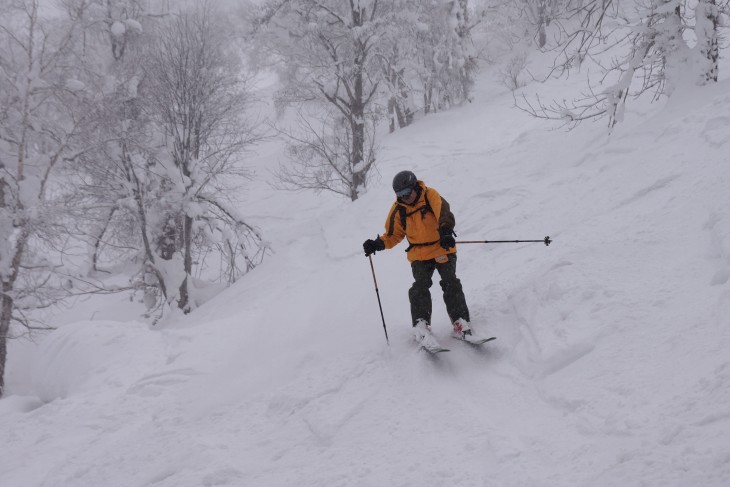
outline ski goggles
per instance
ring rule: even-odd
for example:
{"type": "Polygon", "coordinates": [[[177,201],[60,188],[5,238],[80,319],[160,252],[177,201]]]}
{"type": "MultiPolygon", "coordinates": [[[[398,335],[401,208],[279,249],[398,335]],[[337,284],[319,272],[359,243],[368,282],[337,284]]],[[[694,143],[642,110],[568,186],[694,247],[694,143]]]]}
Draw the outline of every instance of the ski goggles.
{"type": "Polygon", "coordinates": [[[410,195],[413,190],[414,192],[414,188],[405,188],[401,190],[397,192],[396,191],[396,196],[400,198],[402,198],[410,195]]]}

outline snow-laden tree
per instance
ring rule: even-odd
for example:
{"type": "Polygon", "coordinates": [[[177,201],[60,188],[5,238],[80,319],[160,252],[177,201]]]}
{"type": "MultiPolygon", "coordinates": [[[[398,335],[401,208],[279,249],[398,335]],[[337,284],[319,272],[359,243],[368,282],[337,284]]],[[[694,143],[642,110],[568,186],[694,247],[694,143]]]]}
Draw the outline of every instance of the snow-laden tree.
{"type": "Polygon", "coordinates": [[[477,67],[471,36],[471,30],[475,24],[471,21],[468,0],[419,0],[414,7],[418,17],[418,27],[415,42],[419,64],[416,70],[423,92],[423,102],[424,112],[428,113],[445,109],[470,99],[477,67]]]}
{"type": "Polygon", "coordinates": [[[485,14],[482,10],[476,11],[475,21],[471,19],[472,13],[468,0],[394,0],[387,4],[389,21],[379,38],[376,54],[383,69],[382,82],[387,99],[387,111],[390,118],[391,132],[397,126],[401,128],[412,123],[416,109],[414,99],[418,98],[420,106],[426,114],[447,108],[465,101],[470,98],[477,66],[475,51],[471,36],[472,29],[480,22],[485,14]]]}
{"type": "Polygon", "coordinates": [[[717,2],[713,0],[638,0],[634,2],[620,2],[616,0],[593,0],[579,3],[571,12],[566,21],[560,23],[557,61],[552,74],[562,75],[583,67],[586,60],[601,70],[600,75],[590,79],[588,88],[571,102],[533,103],[524,98],[522,108],[537,117],[560,120],[573,125],[583,120],[606,117],[610,130],[623,119],[626,101],[651,92],[654,98],[671,95],[678,86],[690,84],[701,85],[717,79],[720,31],[724,24],[723,13],[727,11],[727,1],[717,2]],[[610,64],[602,64],[610,56],[610,64]]]}
{"type": "Polygon", "coordinates": [[[53,10],[51,18],[41,14],[38,0],[2,0],[0,6],[3,15],[0,19],[0,373],[0,395],[2,391],[7,339],[11,336],[11,323],[31,328],[33,320],[32,311],[50,305],[64,293],[58,272],[63,273],[61,259],[53,258],[65,250],[65,228],[68,222],[64,189],[55,178],[64,164],[78,156],[78,142],[81,134],[90,129],[93,120],[89,100],[84,100],[82,83],[74,77],[72,48],[80,31],[76,23],[62,22],[53,10]]]}
{"type": "Polygon", "coordinates": [[[720,29],[724,11],[727,19],[728,2],[715,0],[698,0],[694,9],[694,31],[697,41],[697,50],[699,54],[699,83],[704,84],[710,81],[717,82],[718,78],[720,50],[720,29]]]}
{"type": "Polygon", "coordinates": [[[89,245],[88,266],[91,271],[97,270],[102,251],[113,241],[116,246],[131,250],[135,247],[129,238],[135,234],[126,224],[122,235],[126,236],[123,243],[109,238],[124,215],[118,203],[128,197],[126,189],[119,185],[114,168],[121,167],[111,161],[111,153],[131,152],[138,144],[130,138],[130,134],[140,135],[148,132],[147,127],[141,120],[137,94],[137,88],[141,74],[140,65],[142,50],[147,41],[145,32],[153,26],[141,0],[61,0],[68,18],[79,26],[81,32],[72,48],[75,59],[74,70],[85,92],[94,99],[97,123],[93,130],[82,134],[83,144],[86,149],[77,159],[71,168],[75,173],[76,188],[70,205],[76,216],[70,231],[89,245]]]}
{"type": "Polygon", "coordinates": [[[419,96],[425,113],[441,110],[468,100],[471,95],[476,65],[470,31],[476,23],[470,19],[471,11],[467,0],[271,0],[266,2],[258,19],[258,35],[275,53],[284,87],[276,96],[280,107],[295,107],[297,121],[294,127],[281,129],[291,142],[292,163],[282,167],[279,176],[285,187],[296,189],[330,190],[355,200],[365,187],[369,172],[375,162],[376,128],[379,121],[386,113],[392,130],[412,123],[416,109],[414,99],[419,96]]]}
{"type": "Polygon", "coordinates": [[[89,274],[121,268],[133,270],[132,287],[143,293],[146,306],[159,317],[169,304],[188,312],[203,301],[202,287],[231,283],[260,262],[265,249],[257,229],[247,223],[236,209],[243,182],[250,176],[242,158],[258,137],[247,111],[251,97],[246,86],[246,75],[230,25],[209,6],[187,12],[151,16],[136,0],[114,3],[114,10],[106,9],[106,1],[85,12],[84,72],[97,95],[98,122],[94,130],[83,134],[88,149],[74,166],[78,186],[72,206],[79,215],[74,226],[75,233],[88,244],[89,274]]]}
{"type": "MultiPolygon", "coordinates": [[[[413,63],[416,51],[415,44],[417,26],[414,15],[408,10],[394,11],[394,18],[398,29],[388,29],[380,39],[380,45],[376,56],[382,71],[382,83],[385,99],[386,111],[389,122],[389,129],[392,133],[398,128],[403,128],[414,122],[415,108],[413,101],[414,85],[412,75],[415,67],[413,63]]],[[[398,8],[401,4],[393,1],[393,7],[398,8]]]]}
{"type": "MultiPolygon", "coordinates": [[[[173,16],[162,24],[150,45],[143,64],[143,77],[140,83],[141,109],[158,131],[161,150],[156,151],[153,159],[137,156],[128,162],[147,175],[144,191],[155,196],[154,212],[147,209],[147,231],[143,240],[160,242],[158,249],[145,245],[146,259],[167,299],[186,312],[197,306],[194,264],[201,265],[207,253],[213,251],[223,258],[225,273],[233,280],[260,262],[265,249],[258,231],[236,211],[230,199],[248,174],[242,160],[246,150],[260,138],[248,109],[252,100],[231,31],[222,18],[207,6],[173,16]]],[[[135,185],[142,182],[137,171],[135,185]]]]}
{"type": "Polygon", "coordinates": [[[381,78],[381,69],[374,54],[381,34],[386,27],[388,10],[377,0],[274,0],[267,3],[260,19],[260,35],[264,36],[281,61],[281,78],[285,86],[277,96],[280,106],[296,106],[299,114],[316,112],[318,121],[301,120],[297,128],[285,131],[293,142],[292,154],[306,155],[306,166],[297,159],[281,169],[282,181],[291,187],[333,191],[345,195],[354,201],[365,188],[369,173],[375,162],[374,125],[381,115],[375,102],[381,78]]]}
{"type": "Polygon", "coordinates": [[[104,284],[99,272],[107,273],[113,268],[138,269],[132,278],[131,288],[142,291],[149,306],[160,306],[157,294],[166,294],[162,275],[155,277],[156,268],[147,264],[145,257],[146,244],[156,251],[160,242],[149,240],[149,223],[155,220],[149,217],[158,201],[148,189],[153,187],[153,162],[161,146],[155,135],[155,127],[142,110],[143,103],[138,88],[143,75],[142,66],[146,47],[151,41],[156,28],[155,16],[150,15],[139,0],[63,0],[67,15],[84,29],[73,48],[77,58],[76,68],[85,90],[94,94],[97,123],[93,130],[82,133],[83,145],[87,148],[72,165],[76,187],[68,207],[75,216],[68,227],[77,239],[87,243],[86,272],[80,271],[87,283],[93,280],[97,292],[123,291],[129,288],[104,284]]]}
{"type": "Polygon", "coordinates": [[[114,60],[118,61],[123,58],[128,46],[137,39],[139,34],[143,31],[142,21],[149,15],[144,8],[151,2],[140,0],[59,0],[69,18],[83,23],[84,30],[79,53],[82,57],[92,53],[100,45],[99,38],[104,38],[102,45],[107,46],[114,60]]]}

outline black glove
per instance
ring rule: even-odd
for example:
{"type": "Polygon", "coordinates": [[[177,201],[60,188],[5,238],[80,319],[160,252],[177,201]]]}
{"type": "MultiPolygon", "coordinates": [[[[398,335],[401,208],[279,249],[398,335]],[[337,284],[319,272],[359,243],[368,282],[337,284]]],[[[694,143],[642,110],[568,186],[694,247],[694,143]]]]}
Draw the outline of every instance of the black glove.
{"type": "Polygon", "coordinates": [[[363,248],[365,256],[369,256],[377,251],[385,250],[385,245],[383,241],[378,237],[374,240],[370,239],[366,240],[363,244],[363,248]]]}
{"type": "Polygon", "coordinates": [[[455,235],[452,229],[446,227],[442,227],[439,229],[440,239],[440,245],[443,249],[448,250],[456,245],[455,239],[453,235],[455,235]]]}

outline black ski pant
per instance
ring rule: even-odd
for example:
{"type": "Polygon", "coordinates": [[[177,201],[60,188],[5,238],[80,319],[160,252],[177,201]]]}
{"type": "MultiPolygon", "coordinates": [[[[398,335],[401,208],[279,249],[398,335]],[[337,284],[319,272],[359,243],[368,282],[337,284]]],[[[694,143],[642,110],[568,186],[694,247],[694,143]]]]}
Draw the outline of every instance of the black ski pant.
{"type": "Polygon", "coordinates": [[[437,269],[441,278],[440,285],[443,292],[443,297],[447,312],[452,322],[460,318],[470,321],[468,309],[460,280],[456,276],[456,254],[448,254],[448,261],[444,263],[437,263],[435,259],[424,261],[416,261],[411,264],[414,282],[409,291],[409,297],[411,309],[412,322],[414,326],[418,319],[424,319],[431,325],[432,303],[430,289],[432,285],[432,276],[437,269]]]}

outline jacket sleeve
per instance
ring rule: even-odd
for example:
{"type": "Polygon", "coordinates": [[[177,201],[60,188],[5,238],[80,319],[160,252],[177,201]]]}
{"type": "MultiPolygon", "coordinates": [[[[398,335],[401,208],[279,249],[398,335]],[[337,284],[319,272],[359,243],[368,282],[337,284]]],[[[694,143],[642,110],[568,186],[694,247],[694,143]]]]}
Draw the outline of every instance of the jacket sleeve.
{"type": "Polygon", "coordinates": [[[428,194],[429,202],[437,218],[439,230],[443,228],[447,229],[449,231],[453,231],[455,224],[455,218],[452,212],[451,212],[449,203],[433,188],[427,188],[428,194]]]}
{"type": "Polygon", "coordinates": [[[402,241],[405,236],[405,230],[402,224],[398,209],[398,205],[397,203],[392,206],[385,223],[385,232],[378,237],[384,242],[386,250],[392,248],[402,241]]]}

